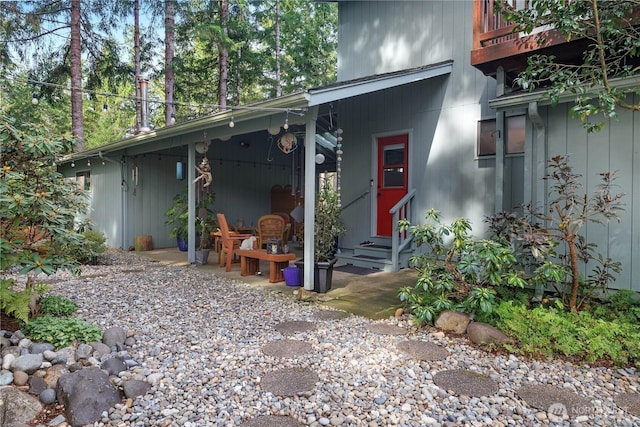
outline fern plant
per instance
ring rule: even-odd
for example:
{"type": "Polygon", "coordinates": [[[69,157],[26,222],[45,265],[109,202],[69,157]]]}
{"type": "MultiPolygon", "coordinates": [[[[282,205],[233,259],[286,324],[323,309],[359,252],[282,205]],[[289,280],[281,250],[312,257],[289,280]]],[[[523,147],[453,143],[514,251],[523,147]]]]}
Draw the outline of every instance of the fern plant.
{"type": "Polygon", "coordinates": [[[40,296],[49,290],[49,287],[41,283],[31,286],[26,287],[20,291],[15,289],[16,282],[15,279],[0,279],[0,308],[6,314],[15,318],[26,324],[29,320],[30,316],[38,312],[39,308],[38,303],[40,296]]]}

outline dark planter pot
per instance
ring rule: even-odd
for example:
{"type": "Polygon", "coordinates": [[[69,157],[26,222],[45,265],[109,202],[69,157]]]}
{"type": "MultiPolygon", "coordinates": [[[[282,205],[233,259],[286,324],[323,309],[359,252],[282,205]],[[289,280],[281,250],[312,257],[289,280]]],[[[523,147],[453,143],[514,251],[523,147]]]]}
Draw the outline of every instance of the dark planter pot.
{"type": "Polygon", "coordinates": [[[179,250],[184,252],[188,250],[188,244],[186,240],[179,237],[177,237],[177,245],[179,250]]]}
{"type": "Polygon", "coordinates": [[[208,250],[196,250],[195,253],[195,264],[198,265],[206,265],[208,262],[208,258],[210,250],[206,249],[208,250]]]}
{"type": "MultiPolygon", "coordinates": [[[[327,262],[318,262],[314,263],[314,291],[318,293],[326,293],[331,289],[333,268],[337,261],[337,257],[327,262]]],[[[300,274],[300,284],[304,283],[303,275],[304,265],[304,260],[299,260],[294,263],[299,268],[300,274]]]]}

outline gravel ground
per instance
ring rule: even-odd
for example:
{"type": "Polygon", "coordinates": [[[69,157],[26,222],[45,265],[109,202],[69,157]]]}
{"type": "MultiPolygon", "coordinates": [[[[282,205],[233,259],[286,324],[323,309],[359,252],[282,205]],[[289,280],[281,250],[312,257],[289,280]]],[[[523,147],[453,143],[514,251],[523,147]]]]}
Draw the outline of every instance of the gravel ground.
{"type": "Polygon", "coordinates": [[[154,385],[148,393],[105,413],[98,426],[227,426],[242,425],[427,426],[565,426],[640,426],[638,395],[640,381],[637,370],[579,366],[561,361],[533,361],[511,356],[497,356],[468,345],[466,339],[446,336],[434,330],[416,329],[405,319],[390,319],[380,322],[356,316],[331,316],[313,303],[299,302],[290,295],[218,277],[195,267],[168,267],[132,253],[114,252],[101,256],[111,265],[87,266],[79,278],[63,273],[47,278],[53,293],[67,297],[79,304],[78,316],[105,329],[120,326],[133,332],[137,343],[126,350],[137,364],[120,378],[145,378],[154,385]],[[542,408],[530,396],[527,404],[519,390],[533,386],[547,386],[580,395],[590,403],[569,416],[542,408]],[[455,392],[455,384],[446,390],[436,385],[437,374],[471,372],[495,385],[496,391],[469,396],[455,392]],[[437,345],[442,357],[420,358],[402,348],[416,348],[415,341],[437,345]],[[404,334],[377,333],[373,323],[403,328],[404,334]],[[278,326],[290,321],[299,328],[286,329],[278,326]]]}

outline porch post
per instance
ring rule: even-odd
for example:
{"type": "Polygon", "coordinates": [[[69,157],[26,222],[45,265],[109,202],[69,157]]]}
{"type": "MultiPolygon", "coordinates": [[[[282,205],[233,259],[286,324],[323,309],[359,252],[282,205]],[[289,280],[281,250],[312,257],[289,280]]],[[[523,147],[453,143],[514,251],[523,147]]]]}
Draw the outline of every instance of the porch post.
{"type": "Polygon", "coordinates": [[[187,175],[188,183],[188,259],[189,263],[195,263],[195,247],[196,243],[195,222],[196,215],[195,212],[195,197],[196,186],[193,182],[195,178],[195,143],[190,143],[188,147],[188,165],[187,169],[188,171],[187,175]]]}
{"type": "Polygon", "coordinates": [[[304,289],[309,290],[314,290],[314,234],[315,212],[315,166],[316,144],[315,140],[316,130],[316,122],[318,110],[318,106],[310,108],[306,115],[306,120],[305,127],[306,131],[305,138],[305,151],[304,206],[304,247],[303,251],[304,265],[304,289]]]}

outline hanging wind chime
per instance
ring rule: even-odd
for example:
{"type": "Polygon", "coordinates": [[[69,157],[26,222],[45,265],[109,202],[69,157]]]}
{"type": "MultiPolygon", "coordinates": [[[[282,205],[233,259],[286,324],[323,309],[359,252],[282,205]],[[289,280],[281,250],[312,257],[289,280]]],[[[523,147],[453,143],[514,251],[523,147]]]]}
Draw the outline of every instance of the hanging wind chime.
{"type": "Polygon", "coordinates": [[[336,182],[337,202],[338,208],[341,208],[341,164],[343,151],[342,148],[342,142],[343,138],[342,137],[343,131],[340,127],[336,131],[337,136],[336,141],[337,139],[336,148],[336,182]]]}

